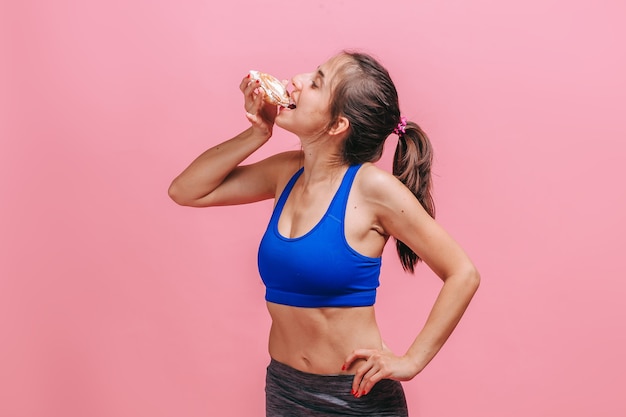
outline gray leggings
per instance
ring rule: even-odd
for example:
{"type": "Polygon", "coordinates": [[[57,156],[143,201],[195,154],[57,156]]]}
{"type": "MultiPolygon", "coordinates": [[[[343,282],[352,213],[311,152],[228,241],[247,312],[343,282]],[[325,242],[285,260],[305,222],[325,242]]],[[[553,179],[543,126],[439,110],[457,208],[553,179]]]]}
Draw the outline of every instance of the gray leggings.
{"type": "Polygon", "coordinates": [[[357,399],[351,394],[353,375],[320,375],[303,372],[272,359],[267,369],[266,384],[266,417],[303,417],[348,416],[408,417],[407,405],[403,389],[400,382],[386,379],[379,382],[374,386],[371,392],[357,399]]]}

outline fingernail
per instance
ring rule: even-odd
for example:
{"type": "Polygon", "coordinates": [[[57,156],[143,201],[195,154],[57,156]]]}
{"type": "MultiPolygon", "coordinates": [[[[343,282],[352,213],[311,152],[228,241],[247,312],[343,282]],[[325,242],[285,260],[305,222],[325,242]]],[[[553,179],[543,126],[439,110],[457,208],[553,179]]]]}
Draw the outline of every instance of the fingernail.
{"type": "Polygon", "coordinates": [[[344,371],[346,370],[346,365],[345,364],[341,366],[343,367],[341,368],[343,372],[344,371]]]}
{"type": "Polygon", "coordinates": [[[258,84],[260,84],[260,80],[257,79],[256,82],[258,84]]]}
{"type": "Polygon", "coordinates": [[[367,393],[364,391],[362,391],[361,395],[365,395],[367,393]]]}
{"type": "Polygon", "coordinates": [[[251,76],[249,72],[246,77],[247,78],[251,78],[249,77],[251,76]]]}

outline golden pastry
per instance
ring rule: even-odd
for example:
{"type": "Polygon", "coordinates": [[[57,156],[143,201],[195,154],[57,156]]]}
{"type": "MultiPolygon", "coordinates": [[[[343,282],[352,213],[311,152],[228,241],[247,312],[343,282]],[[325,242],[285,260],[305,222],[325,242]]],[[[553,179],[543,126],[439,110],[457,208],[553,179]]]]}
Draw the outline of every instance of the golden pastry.
{"type": "Polygon", "coordinates": [[[290,102],[289,94],[282,82],[273,76],[259,71],[251,70],[250,73],[251,79],[260,81],[260,87],[264,89],[265,94],[264,98],[266,102],[288,108],[295,108],[295,105],[290,102]]]}

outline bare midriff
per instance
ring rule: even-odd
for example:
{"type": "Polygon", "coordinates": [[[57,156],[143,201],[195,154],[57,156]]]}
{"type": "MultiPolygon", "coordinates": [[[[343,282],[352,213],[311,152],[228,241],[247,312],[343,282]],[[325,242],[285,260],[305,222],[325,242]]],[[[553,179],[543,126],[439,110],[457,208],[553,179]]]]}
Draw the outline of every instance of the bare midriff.
{"type": "Polygon", "coordinates": [[[272,324],[269,337],[269,353],[272,358],[301,371],[322,375],[345,374],[354,374],[362,360],[357,360],[346,370],[341,370],[345,360],[355,349],[382,349],[382,341],[376,320],[373,306],[359,307],[303,308],[283,305],[268,302],[267,306],[272,319],[272,324]]]}

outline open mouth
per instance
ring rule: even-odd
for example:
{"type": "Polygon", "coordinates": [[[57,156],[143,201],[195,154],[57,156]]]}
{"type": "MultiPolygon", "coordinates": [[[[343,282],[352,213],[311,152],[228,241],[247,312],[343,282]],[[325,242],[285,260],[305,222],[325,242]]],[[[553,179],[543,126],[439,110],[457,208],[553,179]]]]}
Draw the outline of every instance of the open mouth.
{"type": "Polygon", "coordinates": [[[282,105],[282,103],[279,107],[282,109],[289,109],[291,110],[296,109],[297,106],[296,105],[293,100],[290,100],[289,104],[287,105],[282,105]]]}
{"type": "Polygon", "coordinates": [[[290,109],[295,109],[296,107],[295,101],[292,94],[288,91],[286,91],[286,93],[289,102],[288,105],[282,107],[284,107],[290,109]]]}

